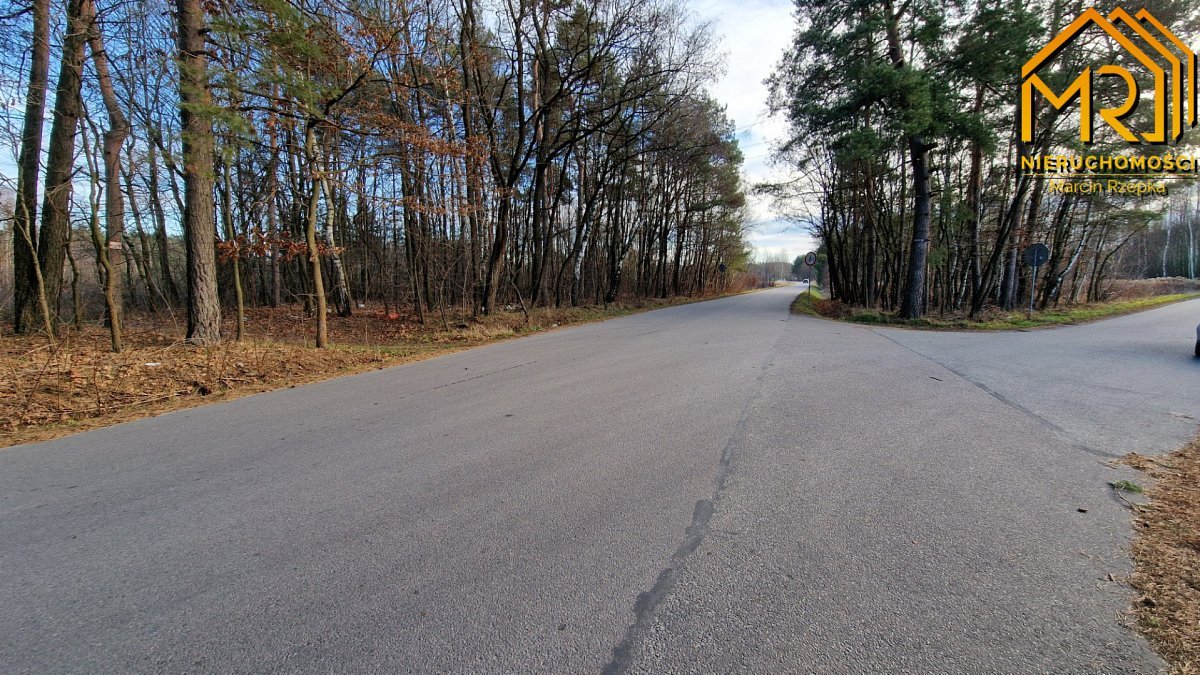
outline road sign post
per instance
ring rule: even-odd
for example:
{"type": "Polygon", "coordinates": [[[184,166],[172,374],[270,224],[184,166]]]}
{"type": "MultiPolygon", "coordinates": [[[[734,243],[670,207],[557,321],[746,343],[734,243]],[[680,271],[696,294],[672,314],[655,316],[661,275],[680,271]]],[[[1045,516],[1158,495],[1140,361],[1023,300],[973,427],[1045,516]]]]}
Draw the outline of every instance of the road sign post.
{"type": "Polygon", "coordinates": [[[1031,284],[1029,292],[1029,307],[1027,316],[1031,319],[1034,309],[1034,302],[1038,268],[1047,262],[1050,256],[1050,249],[1043,243],[1038,242],[1031,245],[1026,248],[1024,252],[1024,259],[1031,269],[1031,284]]]}
{"type": "Polygon", "coordinates": [[[811,290],[814,267],[817,261],[817,255],[813,252],[809,251],[804,257],[804,261],[809,270],[809,274],[808,276],[809,282],[805,292],[811,295],[811,290]]]}

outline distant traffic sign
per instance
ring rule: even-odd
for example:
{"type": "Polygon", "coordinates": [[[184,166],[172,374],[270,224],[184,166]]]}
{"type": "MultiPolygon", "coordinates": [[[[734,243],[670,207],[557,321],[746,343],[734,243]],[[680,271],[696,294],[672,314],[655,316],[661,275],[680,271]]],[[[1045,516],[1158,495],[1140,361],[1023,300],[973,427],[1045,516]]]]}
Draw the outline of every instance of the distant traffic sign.
{"type": "Polygon", "coordinates": [[[1050,256],[1050,249],[1043,243],[1038,242],[1033,244],[1026,248],[1024,255],[1024,261],[1029,265],[1033,267],[1039,267],[1047,262],[1050,256]]]}
{"type": "Polygon", "coordinates": [[[817,256],[815,252],[808,252],[805,256],[804,260],[806,265],[810,267],[814,267],[817,261],[817,256]]]}
{"type": "Polygon", "coordinates": [[[1043,243],[1038,242],[1027,247],[1024,252],[1024,262],[1031,267],[1031,282],[1029,288],[1029,305],[1028,316],[1031,318],[1034,310],[1034,298],[1037,285],[1037,274],[1038,268],[1047,262],[1050,256],[1050,249],[1043,243]]]}

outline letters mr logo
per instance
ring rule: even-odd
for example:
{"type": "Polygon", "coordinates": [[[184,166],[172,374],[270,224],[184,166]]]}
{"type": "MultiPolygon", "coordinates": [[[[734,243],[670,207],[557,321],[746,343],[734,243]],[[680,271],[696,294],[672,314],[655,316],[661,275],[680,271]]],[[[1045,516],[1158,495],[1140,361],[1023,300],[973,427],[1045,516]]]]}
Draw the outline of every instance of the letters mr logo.
{"type": "Polygon", "coordinates": [[[1078,98],[1080,110],[1080,141],[1092,144],[1094,120],[1096,114],[1122,138],[1131,143],[1168,144],[1179,140],[1184,128],[1196,125],[1196,55],[1188,46],[1144,8],[1133,15],[1118,7],[1106,17],[1091,7],[1084,12],[1027,62],[1022,67],[1021,118],[1021,137],[1024,142],[1033,142],[1035,121],[1035,90],[1053,109],[1060,110],[1078,98]],[[1090,33],[1102,39],[1106,38],[1126,56],[1121,61],[1135,67],[1147,82],[1153,80],[1153,111],[1149,118],[1154,128],[1136,133],[1127,126],[1126,120],[1136,109],[1142,96],[1139,81],[1129,69],[1116,63],[1106,63],[1096,68],[1087,67],[1060,92],[1055,92],[1039,74],[1066,46],[1090,33]],[[1120,78],[1127,93],[1122,103],[1112,107],[1097,107],[1093,98],[1097,78],[1120,78]]]}

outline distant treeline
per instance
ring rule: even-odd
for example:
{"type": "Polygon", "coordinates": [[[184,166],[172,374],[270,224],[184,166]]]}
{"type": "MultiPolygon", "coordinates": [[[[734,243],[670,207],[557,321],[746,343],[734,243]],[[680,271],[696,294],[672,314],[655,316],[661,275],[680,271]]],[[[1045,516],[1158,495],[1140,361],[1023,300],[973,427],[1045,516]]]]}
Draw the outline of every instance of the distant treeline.
{"type": "Polygon", "coordinates": [[[47,331],[78,314],[80,284],[99,283],[116,350],[120,349],[120,313],[128,304],[188,306],[188,339],[201,343],[240,333],[242,307],[303,301],[317,315],[318,344],[325,345],[325,311],[346,315],[367,301],[423,317],[448,308],[468,314],[489,313],[506,304],[557,305],[715,292],[741,282],[747,261],[739,154],[732,124],[704,89],[717,69],[711,36],[690,24],[681,7],[663,0],[519,0],[482,4],[472,0],[175,0],[33,0],[27,7],[14,4],[0,31],[6,90],[25,94],[23,104],[4,113],[18,166],[9,232],[14,280],[12,319],[16,331],[47,331]],[[84,275],[73,252],[86,245],[96,272],[84,275]],[[239,326],[221,326],[222,308],[238,308],[239,326]]]}
{"type": "MultiPolygon", "coordinates": [[[[795,41],[772,79],[772,105],[790,121],[793,136],[777,154],[803,174],[800,181],[766,188],[819,238],[833,297],[846,303],[896,310],[910,319],[928,311],[977,313],[989,304],[1009,308],[1028,297],[1030,276],[1021,254],[1033,242],[1044,242],[1052,251],[1033,290],[1038,306],[1105,298],[1106,280],[1114,276],[1195,275],[1200,222],[1200,194],[1193,180],[1165,181],[1172,197],[1138,197],[1123,193],[1061,189],[1088,178],[1048,179],[1045,174],[1018,170],[1022,156],[1187,153],[1196,135],[1190,126],[1174,147],[1129,145],[1095,116],[1095,144],[1081,146],[1079,102],[1056,108],[1036,98],[1031,107],[1033,138],[1022,141],[1017,115],[1023,64],[1085,11],[1088,4],[1062,0],[941,2],[932,1],[797,0],[795,41]]],[[[1056,92],[1063,92],[1087,68],[1116,63],[1136,72],[1143,67],[1092,32],[1068,43],[1037,73],[1056,92]]],[[[1190,0],[1145,2],[1155,18],[1188,40],[1195,36],[1200,8],[1190,0]]],[[[1116,106],[1126,99],[1126,86],[1121,77],[1092,77],[1096,106],[1116,106]]],[[[1133,129],[1152,129],[1154,106],[1147,100],[1124,121],[1133,129]]],[[[1118,5],[1107,1],[1095,6],[1105,17],[1118,5]]]]}

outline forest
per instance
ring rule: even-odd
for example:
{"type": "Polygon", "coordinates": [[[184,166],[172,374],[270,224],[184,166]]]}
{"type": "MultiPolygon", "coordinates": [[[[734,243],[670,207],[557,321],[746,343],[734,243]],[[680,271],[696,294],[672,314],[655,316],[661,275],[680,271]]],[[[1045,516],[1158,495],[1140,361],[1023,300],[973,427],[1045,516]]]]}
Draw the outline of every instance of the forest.
{"type": "MultiPolygon", "coordinates": [[[[1033,101],[1033,137],[1024,140],[1019,124],[1023,64],[1091,5],[1067,0],[940,2],[927,1],[797,0],[795,39],[771,78],[771,107],[790,123],[790,135],[777,151],[777,161],[796,170],[798,179],[762,187],[796,223],[812,231],[821,243],[822,274],[835,300],[853,306],[883,309],[910,320],[929,312],[975,316],[990,306],[1009,310],[1032,299],[1041,310],[1062,303],[1106,301],[1111,279],[1174,276],[1196,278],[1200,222],[1200,194],[1194,174],[1164,176],[1168,197],[1070,190],[1088,177],[1055,177],[1021,169],[1020,159],[1042,155],[1079,154],[1138,156],[1153,152],[1195,155],[1194,117],[1167,146],[1132,145],[1113,133],[1101,134],[1099,117],[1093,144],[1083,144],[1078,101],[1058,108],[1033,101]],[[1032,243],[1045,242],[1051,253],[1034,287],[1021,253],[1032,243]]],[[[1086,35],[1067,44],[1041,75],[1055,92],[1062,92],[1086,67],[1130,63],[1130,55],[1110,47],[1111,41],[1086,35]]],[[[1192,1],[1145,2],[1146,8],[1184,42],[1195,44],[1200,8],[1192,1]]],[[[1118,77],[1092,77],[1096,105],[1115,105],[1127,93],[1118,77]]],[[[1128,124],[1150,124],[1151,102],[1135,99],[1128,124]]],[[[1118,3],[1097,3],[1098,12],[1108,15],[1118,3]]],[[[1152,85],[1139,92],[1142,99],[1152,96],[1152,85]]]]}
{"type": "Polygon", "coordinates": [[[422,323],[508,311],[724,292],[748,283],[745,204],[733,123],[705,89],[721,68],[711,32],[667,0],[94,0],[17,0],[0,10],[5,158],[0,309],[16,333],[54,335],[71,326],[103,321],[115,352],[122,348],[124,314],[186,311],[186,340],[197,345],[242,337],[246,309],[296,305],[312,317],[312,340],[327,347],[329,320],[369,308],[422,323]]]}

